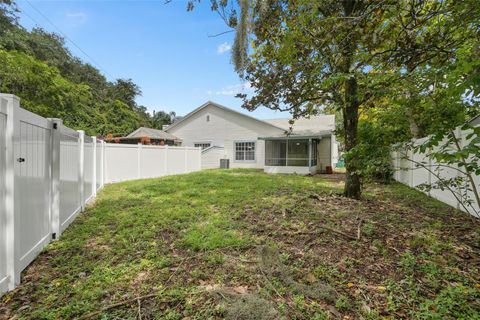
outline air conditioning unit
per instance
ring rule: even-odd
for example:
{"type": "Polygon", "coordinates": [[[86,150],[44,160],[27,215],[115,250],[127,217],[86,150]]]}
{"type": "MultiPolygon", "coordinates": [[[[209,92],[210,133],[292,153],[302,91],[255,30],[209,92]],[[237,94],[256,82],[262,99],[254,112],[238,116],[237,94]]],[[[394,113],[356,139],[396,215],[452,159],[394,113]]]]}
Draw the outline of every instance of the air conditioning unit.
{"type": "Polygon", "coordinates": [[[229,169],[229,159],[220,159],[220,168],[223,169],[229,169]]]}

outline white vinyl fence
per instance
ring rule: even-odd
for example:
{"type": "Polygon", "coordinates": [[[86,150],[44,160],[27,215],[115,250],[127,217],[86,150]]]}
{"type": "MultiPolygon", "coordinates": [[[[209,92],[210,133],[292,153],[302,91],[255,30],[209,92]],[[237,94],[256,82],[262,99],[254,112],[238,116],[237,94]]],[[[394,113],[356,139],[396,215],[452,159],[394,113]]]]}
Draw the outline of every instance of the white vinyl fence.
{"type": "Polygon", "coordinates": [[[85,136],[83,131],[76,131],[64,126],[61,119],[46,119],[21,108],[19,97],[0,93],[0,295],[19,284],[21,271],[31,263],[46,244],[59,236],[85,207],[87,203],[95,198],[97,192],[105,183],[191,172],[201,170],[201,148],[164,147],[108,144],[94,137],[85,136]]]}
{"type": "Polygon", "coordinates": [[[107,183],[138,179],[152,178],[175,174],[187,173],[201,170],[201,155],[200,148],[189,147],[155,146],[145,145],[105,144],[105,182],[107,183]]]}
{"type": "MultiPolygon", "coordinates": [[[[438,172],[442,179],[447,179],[456,177],[462,174],[458,170],[444,166],[440,163],[436,163],[434,159],[430,159],[424,154],[415,153],[410,150],[403,149],[392,152],[392,163],[395,170],[394,179],[399,182],[407,185],[413,188],[417,188],[420,184],[431,184],[436,182],[438,178],[429,171],[438,172]],[[417,166],[416,163],[426,163],[426,168],[417,166]]],[[[449,190],[432,189],[428,193],[428,195],[462,211],[466,212],[461,203],[449,190]]],[[[461,130],[458,127],[455,134],[461,143],[464,143],[467,136],[470,132],[461,130]]],[[[469,198],[473,200],[472,207],[473,211],[479,212],[479,204],[475,202],[473,192],[468,190],[469,198]]],[[[474,179],[476,186],[480,186],[480,176],[475,176],[474,179]]],[[[415,144],[421,144],[426,138],[415,140],[415,144]]],[[[457,193],[462,190],[452,190],[457,193]]],[[[465,202],[464,205],[468,206],[465,202]]]]}

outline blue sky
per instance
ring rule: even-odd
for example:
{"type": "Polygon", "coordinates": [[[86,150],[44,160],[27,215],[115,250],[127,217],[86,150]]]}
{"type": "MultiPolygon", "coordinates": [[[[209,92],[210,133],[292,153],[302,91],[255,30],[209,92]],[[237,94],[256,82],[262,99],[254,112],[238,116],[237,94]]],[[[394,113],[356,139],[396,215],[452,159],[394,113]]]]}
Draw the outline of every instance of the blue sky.
{"type": "MultiPolygon", "coordinates": [[[[28,29],[38,25],[49,31],[59,32],[55,26],[91,57],[86,56],[67,40],[67,44],[73,53],[84,60],[93,64],[92,59],[101,67],[102,72],[110,80],[118,78],[132,78],[141,88],[144,94],[136,101],[152,110],[174,111],[179,115],[184,115],[210,99],[239,111],[248,112],[240,107],[241,101],[233,96],[244,89],[247,94],[250,89],[243,84],[233,70],[230,60],[230,50],[233,38],[233,33],[215,37],[207,37],[229,30],[218,15],[209,10],[209,1],[203,0],[192,13],[186,11],[186,0],[175,0],[166,5],[164,0],[149,1],[53,1],[17,0],[20,11],[21,24],[28,29]]],[[[268,118],[289,117],[288,113],[281,113],[262,108],[248,114],[264,119],[268,118]]]]}

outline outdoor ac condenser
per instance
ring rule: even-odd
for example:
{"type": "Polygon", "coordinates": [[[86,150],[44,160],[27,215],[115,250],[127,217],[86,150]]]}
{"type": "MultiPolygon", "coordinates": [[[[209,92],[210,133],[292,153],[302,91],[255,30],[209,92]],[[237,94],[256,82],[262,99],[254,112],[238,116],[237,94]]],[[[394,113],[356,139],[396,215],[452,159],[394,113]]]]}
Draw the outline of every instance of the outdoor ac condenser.
{"type": "Polygon", "coordinates": [[[229,159],[220,159],[220,168],[223,169],[229,169],[229,159]]]}

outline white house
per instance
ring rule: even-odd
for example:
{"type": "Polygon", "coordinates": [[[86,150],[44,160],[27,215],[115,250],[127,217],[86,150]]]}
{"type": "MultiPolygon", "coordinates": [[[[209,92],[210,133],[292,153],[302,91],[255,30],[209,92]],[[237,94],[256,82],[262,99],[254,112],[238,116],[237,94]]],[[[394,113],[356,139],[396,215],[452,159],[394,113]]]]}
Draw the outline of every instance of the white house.
{"type": "Polygon", "coordinates": [[[324,115],[298,119],[294,123],[292,129],[288,119],[260,120],[248,115],[233,110],[213,102],[209,101],[166,128],[165,131],[181,139],[183,146],[191,146],[202,147],[202,168],[219,168],[221,159],[229,159],[230,167],[235,168],[258,168],[270,173],[292,173],[305,174],[325,171],[328,166],[334,166],[338,157],[338,147],[333,132],[335,128],[335,115],[324,115]]]}

